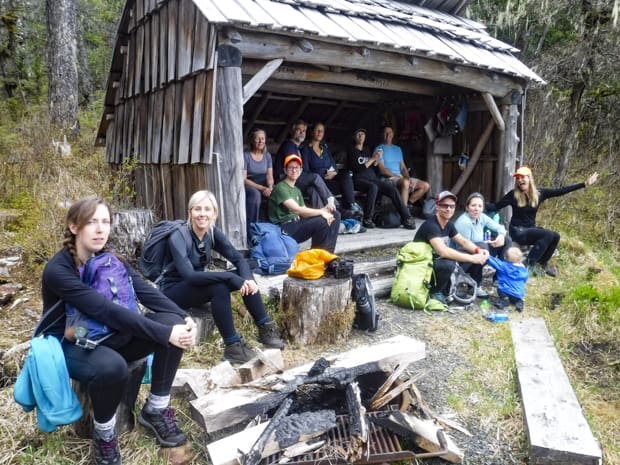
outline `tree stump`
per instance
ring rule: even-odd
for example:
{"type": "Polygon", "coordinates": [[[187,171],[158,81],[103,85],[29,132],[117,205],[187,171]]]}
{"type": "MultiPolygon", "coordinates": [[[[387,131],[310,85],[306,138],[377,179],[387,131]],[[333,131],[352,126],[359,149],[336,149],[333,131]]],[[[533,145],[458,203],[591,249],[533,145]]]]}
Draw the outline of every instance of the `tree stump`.
{"type": "Polygon", "coordinates": [[[283,282],[282,304],[284,328],[290,340],[301,344],[326,343],[334,343],[347,338],[351,331],[355,313],[355,305],[351,298],[352,283],[350,278],[346,279],[322,278],[315,280],[306,280],[288,277],[283,282]]]}
{"type": "MultiPolygon", "coordinates": [[[[146,358],[129,363],[129,376],[123,397],[116,411],[117,430],[119,434],[133,430],[135,424],[135,420],[133,410],[141,386],[141,382],[145,372],[146,366],[146,358]]],[[[85,439],[92,438],[93,428],[93,414],[91,401],[87,390],[87,386],[75,380],[72,380],[73,388],[82,407],[83,413],[82,417],[72,425],[77,436],[85,439]]]]}
{"type": "Polygon", "coordinates": [[[215,328],[215,323],[212,316],[210,303],[208,302],[199,307],[192,307],[186,310],[195,322],[197,326],[197,330],[196,343],[204,342],[211,336],[215,328]]]}

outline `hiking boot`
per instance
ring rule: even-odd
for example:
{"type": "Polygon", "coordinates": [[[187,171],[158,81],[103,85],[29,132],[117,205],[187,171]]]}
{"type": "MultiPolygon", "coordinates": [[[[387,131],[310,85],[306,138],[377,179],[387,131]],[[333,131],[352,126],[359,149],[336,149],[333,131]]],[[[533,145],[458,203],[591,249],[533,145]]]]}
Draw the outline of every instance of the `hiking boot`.
{"type": "Polygon", "coordinates": [[[494,303],[494,306],[499,309],[501,310],[508,306],[510,303],[508,297],[500,297],[498,301],[494,303]]]}
{"type": "Polygon", "coordinates": [[[439,292],[432,294],[430,297],[442,303],[442,304],[446,304],[448,303],[445,295],[441,292],[439,292]]]}
{"type": "Polygon", "coordinates": [[[524,301],[520,299],[515,302],[515,307],[518,312],[522,312],[524,309],[524,301]]]}
{"type": "Polygon", "coordinates": [[[145,405],[142,409],[138,417],[138,422],[145,427],[153,431],[159,443],[162,447],[176,447],[186,443],[187,437],[178,427],[175,415],[175,410],[170,407],[156,411],[152,413],[147,412],[145,405]]]}
{"type": "Polygon", "coordinates": [[[405,229],[414,230],[416,229],[416,226],[414,218],[410,216],[403,222],[403,226],[405,229]]]}
{"type": "Polygon", "coordinates": [[[274,322],[269,322],[258,326],[259,337],[259,341],[266,346],[272,348],[280,349],[284,348],[284,343],[280,337],[279,332],[274,322]]]}
{"type": "Polygon", "coordinates": [[[363,214],[363,208],[357,203],[355,202],[351,204],[350,209],[351,210],[355,213],[364,215],[363,214]]]}
{"type": "Polygon", "coordinates": [[[257,356],[257,354],[242,340],[239,341],[225,346],[223,357],[226,361],[227,360],[232,363],[244,364],[257,356]]]}
{"type": "Polygon", "coordinates": [[[557,275],[557,270],[556,268],[551,266],[548,264],[544,264],[543,263],[542,268],[546,274],[552,277],[556,277],[557,275]]]}
{"type": "Polygon", "coordinates": [[[114,436],[111,440],[107,441],[101,439],[95,429],[93,433],[92,451],[94,458],[95,465],[122,465],[121,457],[116,434],[114,436]]]}
{"type": "Polygon", "coordinates": [[[489,297],[489,293],[480,287],[478,287],[476,291],[476,297],[478,298],[482,298],[484,299],[489,297]]]}
{"type": "Polygon", "coordinates": [[[370,229],[376,228],[376,224],[370,219],[364,219],[362,224],[363,224],[364,227],[370,229]]]}

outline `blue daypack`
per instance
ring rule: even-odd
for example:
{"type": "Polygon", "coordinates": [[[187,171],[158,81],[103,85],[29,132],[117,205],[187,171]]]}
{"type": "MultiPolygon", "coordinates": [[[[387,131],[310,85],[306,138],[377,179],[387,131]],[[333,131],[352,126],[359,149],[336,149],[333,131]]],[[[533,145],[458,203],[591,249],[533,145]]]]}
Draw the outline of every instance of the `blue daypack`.
{"type": "MultiPolygon", "coordinates": [[[[123,262],[111,252],[104,252],[89,259],[79,270],[82,281],[113,302],[126,308],[132,312],[138,313],[139,309],[131,279],[123,262]]],[[[76,345],[91,349],[113,334],[113,330],[102,323],[86,315],[66,302],[65,307],[66,315],[65,338],[76,343],[76,345]]]]}
{"type": "Polygon", "coordinates": [[[141,255],[138,260],[138,266],[144,277],[156,283],[165,272],[166,262],[169,259],[168,254],[167,240],[171,233],[179,229],[184,237],[189,250],[193,242],[185,220],[163,220],[154,225],[148,237],[143,246],[141,255]]]}
{"type": "Polygon", "coordinates": [[[258,222],[250,224],[250,241],[252,245],[250,257],[256,262],[257,266],[253,271],[259,274],[273,275],[284,274],[290,266],[299,250],[299,246],[295,239],[283,233],[279,226],[271,223],[263,222],[258,222]]]}

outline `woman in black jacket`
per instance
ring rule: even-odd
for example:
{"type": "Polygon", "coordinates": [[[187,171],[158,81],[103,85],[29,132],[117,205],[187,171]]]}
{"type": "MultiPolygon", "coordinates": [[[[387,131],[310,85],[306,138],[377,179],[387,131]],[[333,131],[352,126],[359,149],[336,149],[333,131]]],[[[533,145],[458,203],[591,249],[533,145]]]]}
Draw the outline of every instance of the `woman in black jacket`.
{"type": "Polygon", "coordinates": [[[144,315],[130,310],[113,302],[82,281],[80,274],[88,260],[105,251],[111,227],[112,215],[109,205],[102,199],[92,197],[75,202],[67,211],[64,247],[51,258],[44,269],[42,280],[42,294],[44,313],[59,301],[76,308],[85,316],[110,327],[114,334],[93,348],[76,345],[69,334],[65,338],[65,317],[45,331],[61,340],[69,375],[87,386],[93,409],[94,430],[93,435],[93,453],[96,464],[121,464],[121,458],[117,440],[115,411],[122,398],[128,377],[128,363],[154,353],[151,390],[146,403],[139,415],[138,421],[153,431],[162,447],[175,447],[186,442],[186,436],[177,426],[174,411],[169,405],[171,386],[184,349],[194,344],[197,326],[178,306],[149,284],[123,260],[138,300],[153,312],[144,315]]]}
{"type": "Polygon", "coordinates": [[[585,182],[555,189],[537,188],[530,167],[522,166],[514,173],[516,188],[509,192],[497,203],[488,206],[489,209],[500,209],[506,206],[512,206],[512,216],[509,229],[509,236],[520,245],[533,245],[526,259],[526,264],[531,270],[532,274],[540,276],[545,273],[553,277],[557,276],[557,270],[548,263],[559,243],[560,235],[556,232],[536,226],[536,215],[541,203],[548,198],[557,197],[593,184],[598,180],[598,173],[592,174],[585,182]]]}
{"type": "Polygon", "coordinates": [[[197,307],[211,301],[211,310],[216,325],[225,344],[224,358],[232,362],[244,363],[255,357],[256,353],[246,344],[236,331],[233,321],[230,292],[239,291],[247,308],[258,327],[260,342],[267,346],[280,349],[284,347],[275,325],[266,313],[261,296],[248,263],[241,254],[215,225],[218,214],[218,205],[214,196],[208,189],[193,193],[188,203],[188,227],[192,242],[189,248],[184,236],[185,231],[177,230],[172,233],[167,241],[171,259],[160,282],[160,286],[164,294],[183,308],[197,307]],[[210,271],[212,249],[217,252],[236,266],[234,271],[210,271]]]}

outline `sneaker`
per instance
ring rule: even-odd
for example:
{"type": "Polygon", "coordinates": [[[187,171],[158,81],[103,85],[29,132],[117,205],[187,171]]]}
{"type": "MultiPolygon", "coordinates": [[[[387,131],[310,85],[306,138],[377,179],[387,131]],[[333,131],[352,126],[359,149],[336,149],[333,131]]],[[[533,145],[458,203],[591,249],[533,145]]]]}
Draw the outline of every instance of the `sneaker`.
{"type": "Polygon", "coordinates": [[[363,208],[357,203],[355,202],[351,204],[350,209],[355,213],[361,213],[363,216],[363,208]]]}
{"type": "Polygon", "coordinates": [[[403,222],[403,226],[405,229],[414,230],[416,229],[416,226],[414,218],[410,216],[403,222]]]}
{"type": "Polygon", "coordinates": [[[480,287],[478,287],[476,291],[476,297],[478,298],[482,298],[484,299],[489,297],[489,293],[480,287]]]}
{"type": "Polygon", "coordinates": [[[497,302],[494,303],[494,306],[497,308],[501,310],[508,306],[510,303],[508,297],[500,297],[497,302]]]}
{"type": "Polygon", "coordinates": [[[523,300],[519,300],[515,303],[515,307],[518,312],[522,312],[524,309],[524,302],[523,300]]]}
{"type": "Polygon", "coordinates": [[[362,225],[363,223],[363,226],[369,229],[371,229],[376,228],[376,224],[370,219],[364,219],[362,225]]]}
{"type": "Polygon", "coordinates": [[[439,292],[432,294],[430,297],[444,304],[447,304],[447,301],[445,296],[442,292],[439,292]]]}
{"type": "Polygon", "coordinates": [[[552,277],[556,277],[557,275],[557,268],[553,267],[548,264],[543,264],[542,267],[545,273],[550,276],[552,277]]]}
{"type": "Polygon", "coordinates": [[[178,427],[175,415],[175,410],[170,407],[152,413],[148,413],[145,405],[142,409],[138,417],[138,422],[143,426],[153,431],[159,443],[163,447],[176,447],[186,443],[187,437],[178,427]]]}
{"type": "Polygon", "coordinates": [[[280,349],[284,348],[284,343],[280,337],[279,332],[274,322],[269,322],[258,326],[259,337],[259,341],[266,346],[272,348],[280,349]]]}
{"type": "Polygon", "coordinates": [[[106,441],[100,438],[96,430],[94,430],[93,435],[92,449],[95,465],[122,465],[120,451],[116,434],[110,441],[106,441]]]}
{"type": "Polygon", "coordinates": [[[239,341],[225,346],[223,357],[226,361],[227,360],[232,363],[236,363],[243,364],[249,361],[258,355],[242,340],[239,341]]]}

